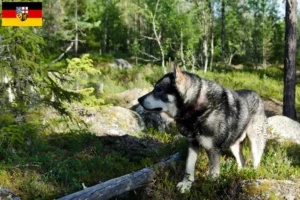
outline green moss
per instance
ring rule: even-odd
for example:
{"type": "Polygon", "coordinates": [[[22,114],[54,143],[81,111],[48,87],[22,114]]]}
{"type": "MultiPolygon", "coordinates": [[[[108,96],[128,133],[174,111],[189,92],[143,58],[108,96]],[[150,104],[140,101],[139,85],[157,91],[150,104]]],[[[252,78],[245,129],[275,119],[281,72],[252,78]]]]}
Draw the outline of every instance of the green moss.
{"type": "Polygon", "coordinates": [[[243,192],[244,192],[252,196],[256,196],[256,195],[260,196],[264,195],[271,192],[270,191],[270,190],[272,186],[272,184],[268,183],[261,183],[260,185],[256,185],[255,183],[248,185],[243,188],[243,192]]]}

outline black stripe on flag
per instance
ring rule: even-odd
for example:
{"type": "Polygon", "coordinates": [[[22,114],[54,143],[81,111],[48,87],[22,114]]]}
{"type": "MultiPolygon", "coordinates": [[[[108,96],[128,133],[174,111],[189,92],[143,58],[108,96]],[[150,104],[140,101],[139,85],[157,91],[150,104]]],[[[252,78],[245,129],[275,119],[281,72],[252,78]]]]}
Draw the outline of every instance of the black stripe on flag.
{"type": "Polygon", "coordinates": [[[28,7],[28,10],[42,10],[42,2],[2,2],[2,10],[15,10],[17,6],[18,7],[28,7]]]}

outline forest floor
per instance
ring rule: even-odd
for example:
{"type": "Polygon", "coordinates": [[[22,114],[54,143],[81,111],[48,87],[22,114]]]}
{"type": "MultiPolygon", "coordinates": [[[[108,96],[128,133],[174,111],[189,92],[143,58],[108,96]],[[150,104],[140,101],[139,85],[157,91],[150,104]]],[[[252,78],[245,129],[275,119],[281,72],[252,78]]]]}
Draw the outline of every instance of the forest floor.
{"type": "MultiPolygon", "coordinates": [[[[158,162],[162,158],[178,152],[186,156],[186,141],[176,134],[171,134],[153,129],[146,130],[147,134],[141,133],[132,136],[112,137],[108,136],[98,137],[85,130],[73,128],[66,129],[61,132],[53,132],[40,124],[40,120],[33,120],[22,126],[15,129],[22,131],[25,143],[18,143],[19,138],[13,138],[6,148],[0,145],[0,187],[8,188],[23,199],[55,199],[82,189],[84,185],[89,187],[96,184],[140,169],[158,162]]],[[[159,172],[153,183],[148,186],[118,197],[120,199],[231,199],[236,197],[240,184],[246,180],[266,179],[283,180],[300,180],[300,145],[289,143],[279,143],[275,141],[269,141],[259,169],[255,172],[252,168],[250,152],[247,143],[244,152],[247,158],[246,169],[238,172],[236,163],[230,152],[223,153],[221,160],[221,174],[219,178],[211,180],[208,176],[208,160],[203,149],[196,164],[196,180],[190,193],[186,194],[180,194],[175,187],[184,175],[185,156],[183,156],[179,164],[171,167],[168,171],[159,172]]],[[[231,89],[239,89],[244,88],[256,90],[265,101],[267,115],[274,115],[281,114],[283,83],[283,70],[273,67],[266,70],[258,70],[246,69],[240,70],[220,69],[205,74],[201,71],[195,72],[201,76],[215,81],[231,89]]],[[[162,74],[160,68],[156,67],[145,66],[131,71],[122,71],[101,69],[103,73],[101,77],[104,84],[104,93],[101,97],[109,104],[118,105],[117,101],[112,101],[111,96],[129,89],[140,88],[150,88],[162,74]]],[[[45,114],[43,109],[39,109],[39,112],[34,112],[27,118],[34,119],[45,114]]],[[[300,109],[300,86],[298,82],[297,89],[297,100],[298,112],[300,109]]],[[[69,119],[59,118],[55,123],[69,123],[69,119]]],[[[271,199],[276,194],[268,194],[271,199]]],[[[92,77],[90,81],[96,81],[92,77]]]]}

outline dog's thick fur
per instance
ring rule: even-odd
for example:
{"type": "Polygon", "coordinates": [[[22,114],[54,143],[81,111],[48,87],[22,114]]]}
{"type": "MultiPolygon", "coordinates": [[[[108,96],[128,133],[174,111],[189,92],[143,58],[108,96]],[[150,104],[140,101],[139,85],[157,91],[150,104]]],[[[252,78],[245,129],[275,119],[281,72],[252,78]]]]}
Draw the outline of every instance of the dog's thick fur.
{"type": "Polygon", "coordinates": [[[238,168],[241,169],[244,165],[244,157],[242,151],[243,142],[247,135],[250,142],[254,168],[257,168],[261,159],[265,145],[266,121],[263,102],[258,95],[254,91],[246,90],[239,90],[235,91],[227,89],[216,83],[187,72],[181,72],[178,67],[174,67],[174,70],[161,78],[156,84],[153,91],[138,99],[139,103],[148,111],[164,112],[176,120],[178,129],[182,135],[186,137],[189,142],[188,153],[186,164],[185,176],[182,181],[178,183],[177,187],[183,192],[189,190],[194,180],[194,171],[200,145],[205,148],[209,159],[210,170],[209,172],[210,176],[215,177],[220,173],[220,155],[222,150],[230,149],[237,160],[238,168]]]}

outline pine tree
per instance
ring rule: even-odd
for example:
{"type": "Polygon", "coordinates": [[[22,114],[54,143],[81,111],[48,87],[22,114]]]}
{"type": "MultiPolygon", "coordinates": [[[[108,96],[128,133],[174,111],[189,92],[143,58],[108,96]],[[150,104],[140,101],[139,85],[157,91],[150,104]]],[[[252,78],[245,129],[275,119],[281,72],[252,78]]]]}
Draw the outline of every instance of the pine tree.
{"type": "Polygon", "coordinates": [[[73,98],[79,98],[79,95],[73,92],[66,91],[60,87],[51,75],[51,68],[45,64],[43,55],[47,54],[44,41],[42,37],[35,33],[34,28],[22,27],[8,27],[10,28],[1,29],[0,34],[2,38],[1,47],[2,50],[0,54],[1,58],[1,71],[9,76],[9,81],[6,85],[6,87],[11,87],[15,97],[13,104],[16,111],[16,122],[24,122],[25,118],[24,117],[28,106],[40,103],[51,105],[63,114],[67,114],[66,110],[63,105],[62,102],[66,100],[70,102],[73,98]],[[56,101],[51,101],[54,95],[56,101]]]}
{"type": "Polygon", "coordinates": [[[286,22],[285,43],[285,48],[284,71],[284,94],[283,111],[283,115],[291,118],[296,120],[297,119],[295,107],[295,97],[296,75],[296,63],[297,41],[297,0],[287,0],[286,3],[286,19],[285,17],[286,22]]]}

